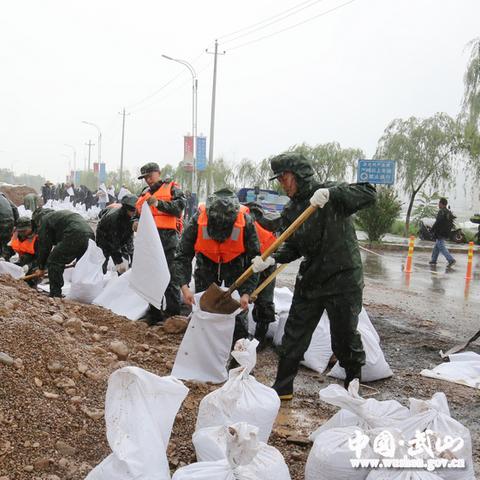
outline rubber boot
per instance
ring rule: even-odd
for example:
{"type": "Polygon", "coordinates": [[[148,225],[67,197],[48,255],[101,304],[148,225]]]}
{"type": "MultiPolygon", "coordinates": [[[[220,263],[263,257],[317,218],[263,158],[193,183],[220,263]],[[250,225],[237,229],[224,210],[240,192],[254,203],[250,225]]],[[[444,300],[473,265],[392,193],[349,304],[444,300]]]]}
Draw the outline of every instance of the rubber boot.
{"type": "Polygon", "coordinates": [[[351,381],[356,378],[358,379],[360,384],[361,378],[361,367],[359,368],[349,369],[345,369],[346,373],[346,377],[344,381],[344,387],[347,391],[351,381]]]}
{"type": "Polygon", "coordinates": [[[276,391],[278,395],[281,400],[291,400],[293,397],[293,385],[295,377],[298,371],[299,366],[299,362],[286,358],[280,358],[278,366],[277,374],[275,382],[272,388],[276,391]]]}
{"type": "Polygon", "coordinates": [[[269,325],[268,323],[258,322],[256,325],[254,337],[256,339],[259,341],[259,345],[257,347],[257,351],[261,351],[265,349],[267,345],[267,342],[266,335],[268,331],[269,325]]]}
{"type": "Polygon", "coordinates": [[[162,312],[158,309],[152,305],[150,305],[149,309],[146,314],[145,319],[146,323],[150,326],[154,326],[159,324],[159,323],[163,322],[164,318],[162,312]]]}

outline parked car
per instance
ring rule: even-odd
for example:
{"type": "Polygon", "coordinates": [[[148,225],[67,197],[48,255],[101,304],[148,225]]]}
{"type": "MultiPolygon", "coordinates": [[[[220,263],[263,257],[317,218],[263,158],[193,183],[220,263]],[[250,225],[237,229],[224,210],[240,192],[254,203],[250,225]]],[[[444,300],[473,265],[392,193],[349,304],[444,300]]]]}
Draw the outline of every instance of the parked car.
{"type": "Polygon", "coordinates": [[[277,191],[260,189],[257,187],[252,188],[243,188],[237,191],[237,195],[241,203],[257,202],[264,210],[272,212],[281,212],[286,204],[289,200],[288,196],[280,195],[277,191]]]}

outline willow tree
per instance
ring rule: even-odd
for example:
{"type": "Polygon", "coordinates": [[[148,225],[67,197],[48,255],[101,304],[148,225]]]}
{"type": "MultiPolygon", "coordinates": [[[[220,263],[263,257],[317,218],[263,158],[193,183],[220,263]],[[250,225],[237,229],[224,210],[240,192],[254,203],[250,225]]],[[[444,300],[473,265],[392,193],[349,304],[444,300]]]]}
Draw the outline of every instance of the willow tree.
{"type": "Polygon", "coordinates": [[[442,184],[447,184],[453,179],[455,153],[459,150],[460,138],[457,122],[446,114],[438,113],[432,117],[421,119],[414,117],[405,120],[397,118],[388,125],[378,143],[375,158],[397,160],[397,173],[409,197],[409,201],[406,218],[405,234],[408,235],[411,214],[416,195],[425,186],[437,188],[442,184]]]}

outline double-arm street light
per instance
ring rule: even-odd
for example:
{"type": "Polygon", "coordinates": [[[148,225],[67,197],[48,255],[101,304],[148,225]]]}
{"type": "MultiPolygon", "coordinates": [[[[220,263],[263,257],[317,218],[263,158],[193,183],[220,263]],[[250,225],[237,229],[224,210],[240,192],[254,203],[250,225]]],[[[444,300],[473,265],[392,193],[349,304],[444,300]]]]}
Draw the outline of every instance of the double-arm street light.
{"type": "Polygon", "coordinates": [[[171,57],[166,55],[162,55],[163,58],[179,63],[183,65],[188,68],[192,76],[192,133],[193,139],[192,154],[193,158],[192,183],[192,193],[197,193],[197,186],[196,175],[197,171],[196,158],[197,120],[197,104],[198,86],[198,82],[197,75],[195,70],[191,64],[184,60],[171,57]]]}
{"type": "Polygon", "coordinates": [[[82,123],[89,125],[90,125],[96,128],[98,132],[98,168],[100,168],[101,160],[101,145],[102,135],[100,129],[96,124],[86,121],[82,121],[82,123]]]}

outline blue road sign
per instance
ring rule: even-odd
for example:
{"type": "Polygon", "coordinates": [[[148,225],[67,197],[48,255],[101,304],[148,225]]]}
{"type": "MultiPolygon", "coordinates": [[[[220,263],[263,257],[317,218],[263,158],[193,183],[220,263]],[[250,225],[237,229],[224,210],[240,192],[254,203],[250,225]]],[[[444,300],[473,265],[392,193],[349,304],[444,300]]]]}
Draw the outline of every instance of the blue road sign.
{"type": "Polygon", "coordinates": [[[372,184],[382,184],[393,185],[395,182],[396,161],[392,160],[358,160],[357,179],[358,182],[368,182],[372,184]]]}
{"type": "Polygon", "coordinates": [[[196,143],[196,165],[197,171],[203,171],[205,170],[207,165],[206,150],[206,137],[201,136],[196,138],[197,142],[196,143]]]}

